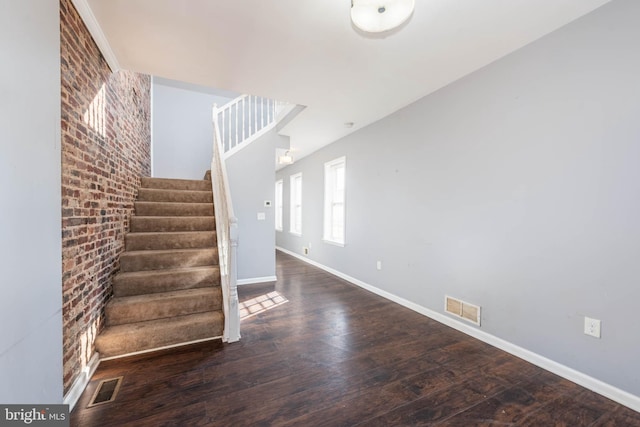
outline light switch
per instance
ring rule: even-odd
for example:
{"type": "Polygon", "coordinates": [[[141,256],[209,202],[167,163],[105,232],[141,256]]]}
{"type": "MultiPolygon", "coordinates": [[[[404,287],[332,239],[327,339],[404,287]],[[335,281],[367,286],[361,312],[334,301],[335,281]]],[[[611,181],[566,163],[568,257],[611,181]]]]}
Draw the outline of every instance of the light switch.
{"type": "Polygon", "coordinates": [[[266,219],[266,214],[263,212],[258,212],[257,215],[257,220],[262,221],[266,219]]]}

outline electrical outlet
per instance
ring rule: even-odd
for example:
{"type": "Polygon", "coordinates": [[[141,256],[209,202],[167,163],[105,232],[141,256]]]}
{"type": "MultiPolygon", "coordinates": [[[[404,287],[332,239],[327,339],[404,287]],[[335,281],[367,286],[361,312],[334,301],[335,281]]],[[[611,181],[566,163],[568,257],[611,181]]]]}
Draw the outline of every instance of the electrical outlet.
{"type": "Polygon", "coordinates": [[[308,255],[309,253],[309,248],[307,247],[303,247],[303,253],[304,255],[308,255]]]}
{"type": "Polygon", "coordinates": [[[601,321],[597,319],[593,319],[585,316],[584,321],[584,334],[592,336],[596,338],[601,338],[601,321]]]}
{"type": "Polygon", "coordinates": [[[382,261],[377,261],[376,266],[377,270],[380,270],[378,271],[382,270],[382,261]]]}

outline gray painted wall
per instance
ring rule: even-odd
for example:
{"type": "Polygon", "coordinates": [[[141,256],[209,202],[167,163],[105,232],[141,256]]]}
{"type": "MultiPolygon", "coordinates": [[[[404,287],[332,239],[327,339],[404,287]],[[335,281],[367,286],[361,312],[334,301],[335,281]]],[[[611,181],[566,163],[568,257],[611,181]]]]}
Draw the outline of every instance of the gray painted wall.
{"type": "Polygon", "coordinates": [[[239,242],[238,251],[238,279],[253,279],[275,276],[275,255],[274,248],[275,236],[274,189],[275,174],[274,161],[276,147],[282,147],[288,138],[279,135],[273,130],[232,156],[226,162],[229,181],[235,213],[238,219],[239,242]],[[258,211],[265,213],[265,220],[257,220],[258,211]],[[272,201],[272,207],[264,207],[264,200],[272,201]]]}
{"type": "Polygon", "coordinates": [[[154,78],[153,91],[153,148],[152,159],[154,176],[163,178],[202,179],[206,171],[210,168],[212,156],[213,131],[212,122],[212,107],[215,102],[220,107],[231,100],[225,91],[224,96],[214,94],[210,89],[162,79],[154,78]]]}
{"type": "Polygon", "coordinates": [[[0,67],[0,201],[0,263],[2,273],[0,311],[0,403],[62,403],[62,325],[60,163],[60,63],[59,0],[3,1],[0,17],[0,48],[5,66],[0,67]]]}
{"type": "MultiPolygon", "coordinates": [[[[153,176],[166,178],[201,179],[210,166],[212,155],[213,132],[211,107],[215,103],[221,106],[232,100],[231,93],[154,77],[153,92],[153,176]]],[[[274,209],[263,207],[264,200],[274,200],[274,168],[275,148],[283,146],[283,137],[272,131],[232,156],[227,162],[227,167],[235,213],[239,221],[238,279],[249,279],[275,276],[274,229],[274,209]],[[257,221],[257,212],[265,212],[265,221],[257,221]]]]}
{"type": "Polygon", "coordinates": [[[442,312],[445,293],[483,306],[482,330],[639,396],[640,324],[637,320],[637,303],[640,299],[640,119],[640,50],[639,1],[616,0],[600,9],[380,121],[350,135],[277,173],[285,184],[285,231],[289,225],[288,205],[289,175],[303,171],[303,238],[277,232],[277,245],[298,253],[310,243],[313,260],[437,312],[442,312]],[[341,156],[347,156],[346,247],[322,244],[323,163],[341,156]],[[583,334],[583,316],[602,319],[602,339],[596,339],[583,334]],[[383,261],[383,271],[376,271],[376,260],[383,261]]]}

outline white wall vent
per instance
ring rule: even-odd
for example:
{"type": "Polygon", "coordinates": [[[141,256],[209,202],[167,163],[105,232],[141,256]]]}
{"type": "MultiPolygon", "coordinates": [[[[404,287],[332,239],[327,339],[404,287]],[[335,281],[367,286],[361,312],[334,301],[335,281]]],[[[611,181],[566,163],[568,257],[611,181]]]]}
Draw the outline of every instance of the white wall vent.
{"type": "Polygon", "coordinates": [[[480,326],[481,312],[481,307],[473,304],[468,303],[463,301],[449,296],[445,296],[445,310],[446,312],[455,316],[466,320],[476,325],[480,326]]]}

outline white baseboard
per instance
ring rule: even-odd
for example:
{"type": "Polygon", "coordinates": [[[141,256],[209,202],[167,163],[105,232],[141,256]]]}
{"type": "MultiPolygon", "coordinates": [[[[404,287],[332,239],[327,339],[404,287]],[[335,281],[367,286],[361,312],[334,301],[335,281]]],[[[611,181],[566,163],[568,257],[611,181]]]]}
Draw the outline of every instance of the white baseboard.
{"type": "Polygon", "coordinates": [[[264,277],[259,277],[244,279],[238,279],[237,281],[237,285],[242,285],[255,284],[260,283],[273,282],[277,281],[277,277],[275,276],[266,276],[264,277]]]}
{"type": "Polygon", "coordinates": [[[360,287],[426,316],[432,319],[516,356],[544,369],[582,386],[634,410],[640,412],[640,397],[632,394],[571,368],[526,349],[459,321],[383,290],[312,260],[307,257],[277,246],[276,249],[330,273],[360,287]]]}
{"type": "Polygon", "coordinates": [[[72,385],[68,393],[63,397],[63,403],[69,405],[70,411],[72,411],[96,370],[100,362],[99,354],[96,351],[87,365],[81,372],[72,385]]]}

